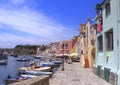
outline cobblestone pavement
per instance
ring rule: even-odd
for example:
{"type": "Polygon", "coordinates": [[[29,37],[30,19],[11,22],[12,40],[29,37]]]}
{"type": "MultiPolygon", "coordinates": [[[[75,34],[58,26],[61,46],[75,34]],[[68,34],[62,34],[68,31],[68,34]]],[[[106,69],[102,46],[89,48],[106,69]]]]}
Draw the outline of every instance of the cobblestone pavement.
{"type": "Polygon", "coordinates": [[[62,72],[60,67],[59,69],[53,76],[50,80],[50,85],[112,85],[110,84],[104,80],[100,78],[94,74],[92,69],[88,68],[82,68],[80,64],[81,63],[75,63],[69,64],[65,63],[64,67],[65,65],[65,70],[63,71],[62,72]]]}

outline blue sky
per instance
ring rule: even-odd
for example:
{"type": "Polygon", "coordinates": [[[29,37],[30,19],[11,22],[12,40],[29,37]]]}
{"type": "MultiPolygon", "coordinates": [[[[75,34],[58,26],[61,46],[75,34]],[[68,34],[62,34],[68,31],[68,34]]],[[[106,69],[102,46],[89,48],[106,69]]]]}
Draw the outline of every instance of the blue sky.
{"type": "Polygon", "coordinates": [[[0,44],[0,48],[12,48],[16,46],[18,44],[38,44],[36,45],[43,44],[49,44],[50,42],[59,41],[63,40],[70,39],[74,36],[79,34],[79,26],[81,23],[85,23],[86,20],[89,16],[92,20],[95,16],[95,5],[98,3],[102,2],[102,0],[58,0],[0,0],[0,44]]]}

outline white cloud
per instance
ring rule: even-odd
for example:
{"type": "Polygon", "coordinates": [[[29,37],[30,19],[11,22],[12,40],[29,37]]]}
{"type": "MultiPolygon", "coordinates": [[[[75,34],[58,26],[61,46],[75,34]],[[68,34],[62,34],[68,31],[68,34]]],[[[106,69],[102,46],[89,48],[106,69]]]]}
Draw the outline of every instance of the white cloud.
{"type": "Polygon", "coordinates": [[[26,0],[10,0],[10,2],[16,5],[22,4],[26,2],[26,0]]]}
{"type": "Polygon", "coordinates": [[[23,10],[24,11],[19,11],[5,10],[1,10],[0,8],[0,22],[4,23],[10,26],[14,29],[29,33],[42,36],[50,36],[55,34],[52,32],[56,31],[56,33],[62,31],[60,30],[64,30],[60,27],[57,27],[60,25],[56,26],[58,25],[52,23],[52,20],[49,19],[43,15],[28,11],[26,13],[26,9],[25,11],[23,10]]]}
{"type": "MultiPolygon", "coordinates": [[[[6,45],[2,45],[3,44],[8,43],[10,46],[9,42],[10,44],[11,42],[11,46],[15,46],[16,44],[25,43],[25,44],[28,43],[32,44],[47,43],[53,41],[58,41],[63,39],[67,39],[71,37],[75,34],[76,34],[76,31],[70,30],[70,28],[66,28],[66,27],[59,23],[54,19],[53,19],[48,16],[47,16],[43,13],[28,9],[29,8],[16,9],[18,10],[12,9],[0,8],[0,23],[6,24],[7,25],[11,28],[15,30],[22,31],[22,32],[30,34],[29,36],[23,36],[25,37],[21,36],[7,33],[8,34],[0,34],[0,41],[3,42],[5,42],[1,44],[0,48],[1,47],[3,47],[6,45]],[[5,39],[1,36],[3,36],[7,39],[5,39]]],[[[13,3],[17,5],[17,4],[21,4],[25,3],[26,0],[11,0],[11,3],[13,3]]],[[[4,26],[5,25],[0,24],[0,27],[6,29],[9,29],[4,26]]]]}
{"type": "Polygon", "coordinates": [[[37,37],[32,37],[26,36],[24,37],[11,34],[5,33],[4,34],[0,34],[0,42],[1,40],[0,48],[8,47],[6,48],[12,47],[12,49],[15,45],[20,44],[37,44],[35,45],[46,44],[50,42],[50,41],[43,38],[41,39],[35,38],[37,37]]]}

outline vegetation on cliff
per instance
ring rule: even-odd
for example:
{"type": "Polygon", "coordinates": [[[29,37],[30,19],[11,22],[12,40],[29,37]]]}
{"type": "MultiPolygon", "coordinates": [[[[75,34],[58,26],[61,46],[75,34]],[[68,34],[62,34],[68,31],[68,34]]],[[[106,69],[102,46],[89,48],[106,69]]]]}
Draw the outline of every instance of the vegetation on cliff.
{"type": "Polygon", "coordinates": [[[17,45],[14,49],[14,54],[23,55],[35,55],[37,52],[37,47],[39,46],[35,45],[17,45]]]}

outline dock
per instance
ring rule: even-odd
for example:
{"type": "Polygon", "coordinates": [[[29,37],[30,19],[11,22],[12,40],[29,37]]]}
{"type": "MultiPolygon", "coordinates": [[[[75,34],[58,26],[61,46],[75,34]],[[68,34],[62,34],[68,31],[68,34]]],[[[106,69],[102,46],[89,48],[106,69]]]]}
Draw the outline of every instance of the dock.
{"type": "Polygon", "coordinates": [[[53,76],[50,80],[50,85],[111,85],[111,84],[102,79],[93,73],[93,72],[92,68],[82,68],[80,62],[75,62],[71,64],[69,64],[65,63],[64,66],[64,71],[61,71],[62,68],[59,68],[59,69],[53,76]]]}

